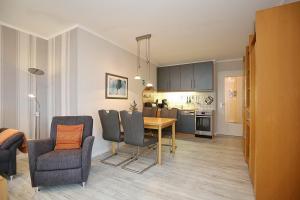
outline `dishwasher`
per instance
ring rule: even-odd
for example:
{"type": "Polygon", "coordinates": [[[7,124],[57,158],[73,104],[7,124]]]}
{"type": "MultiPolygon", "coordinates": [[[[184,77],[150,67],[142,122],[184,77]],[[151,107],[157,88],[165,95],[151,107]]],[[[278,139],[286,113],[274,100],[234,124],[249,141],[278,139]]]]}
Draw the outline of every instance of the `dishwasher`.
{"type": "Polygon", "coordinates": [[[195,111],[187,110],[180,110],[179,112],[178,121],[176,123],[176,129],[178,132],[187,133],[195,134],[195,111]]]}

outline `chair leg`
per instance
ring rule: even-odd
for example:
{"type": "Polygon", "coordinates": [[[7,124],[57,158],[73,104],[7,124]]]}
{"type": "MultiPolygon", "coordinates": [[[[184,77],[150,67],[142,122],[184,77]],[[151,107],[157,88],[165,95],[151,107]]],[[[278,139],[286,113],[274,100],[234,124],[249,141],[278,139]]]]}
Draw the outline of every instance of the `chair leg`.
{"type": "Polygon", "coordinates": [[[152,164],[145,168],[141,171],[137,174],[140,174],[144,173],[144,172],[152,167],[157,164],[157,155],[158,155],[156,150],[154,148],[155,156],[156,154],[155,159],[155,160],[152,164]]]}
{"type": "Polygon", "coordinates": [[[172,146],[172,142],[171,141],[172,139],[170,135],[169,137],[169,141],[170,149],[170,153],[174,152],[173,151],[172,146]]]}
{"type": "Polygon", "coordinates": [[[107,160],[113,157],[114,156],[118,155],[119,149],[119,143],[117,143],[117,152],[110,155],[101,160],[102,163],[105,164],[110,165],[115,167],[119,166],[133,158],[133,156],[130,156],[130,157],[126,159],[121,161],[121,162],[115,164],[115,163],[108,162],[107,160]]]}
{"type": "MultiPolygon", "coordinates": [[[[174,150],[173,152],[172,145],[172,136],[169,136],[168,139],[169,139],[168,144],[162,144],[162,146],[169,146],[170,148],[170,153],[176,152],[174,150]]],[[[175,149],[177,149],[177,146],[175,146],[175,149]]]]}
{"type": "MultiPolygon", "coordinates": [[[[122,169],[132,172],[139,174],[142,174],[143,173],[150,168],[157,164],[157,150],[156,153],[156,157],[154,162],[145,168],[141,170],[140,171],[129,168],[127,166],[132,163],[139,159],[140,151],[139,153],[140,148],[138,146],[137,153],[129,162],[127,162],[124,166],[123,164],[122,169]]],[[[143,155],[143,152],[142,153],[143,155]]]]}

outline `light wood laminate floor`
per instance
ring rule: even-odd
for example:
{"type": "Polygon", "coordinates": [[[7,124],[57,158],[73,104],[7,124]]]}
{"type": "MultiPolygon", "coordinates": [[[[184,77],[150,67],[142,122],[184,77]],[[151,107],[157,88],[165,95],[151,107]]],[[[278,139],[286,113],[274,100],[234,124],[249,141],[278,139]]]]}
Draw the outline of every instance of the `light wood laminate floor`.
{"type": "MultiPolygon", "coordinates": [[[[213,140],[196,138],[192,135],[177,134],[177,151],[173,157],[169,152],[169,147],[163,147],[162,166],[157,165],[151,168],[142,175],[136,174],[123,170],[119,167],[114,167],[102,164],[99,157],[93,158],[89,179],[85,188],[77,184],[42,188],[40,192],[35,192],[30,183],[27,158],[18,158],[18,163],[17,176],[15,176],[13,181],[9,182],[9,196],[11,200],[16,199],[25,200],[29,199],[56,200],[82,199],[121,200],[181,200],[185,199],[190,200],[253,200],[254,198],[251,183],[249,177],[246,163],[244,162],[242,150],[242,140],[238,137],[218,136],[213,140]]],[[[148,159],[144,159],[145,162],[150,162],[153,155],[152,153],[147,154],[148,159]]],[[[127,145],[122,148],[125,151],[133,151],[127,145]]]]}

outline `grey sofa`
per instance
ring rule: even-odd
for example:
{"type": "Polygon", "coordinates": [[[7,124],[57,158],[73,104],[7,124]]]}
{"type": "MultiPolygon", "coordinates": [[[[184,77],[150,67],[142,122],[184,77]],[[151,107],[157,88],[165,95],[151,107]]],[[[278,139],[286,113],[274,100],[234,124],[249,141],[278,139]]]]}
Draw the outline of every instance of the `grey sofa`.
{"type": "MultiPolygon", "coordinates": [[[[18,132],[18,133],[4,142],[0,147],[0,173],[2,173],[6,175],[11,177],[16,174],[16,151],[18,147],[22,144],[24,135],[22,132],[18,132]]],[[[1,128],[0,130],[0,134],[5,130],[8,128],[1,128]]]]}
{"type": "Polygon", "coordinates": [[[29,154],[29,162],[31,181],[32,187],[47,186],[59,185],[63,184],[82,183],[84,185],[87,181],[91,165],[91,158],[92,148],[94,140],[94,136],[92,136],[93,120],[91,116],[62,116],[60,117],[54,117],[51,124],[50,139],[36,140],[29,141],[28,145],[29,149],[28,156],[29,154]],[[84,124],[82,143],[81,149],[65,150],[54,150],[56,139],[56,129],[57,125],[77,125],[79,124],[84,124]]]}

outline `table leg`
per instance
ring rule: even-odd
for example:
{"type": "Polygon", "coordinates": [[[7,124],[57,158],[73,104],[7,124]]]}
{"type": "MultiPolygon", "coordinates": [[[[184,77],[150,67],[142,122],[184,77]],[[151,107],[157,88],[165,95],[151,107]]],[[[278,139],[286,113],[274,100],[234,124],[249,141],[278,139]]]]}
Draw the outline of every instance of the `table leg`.
{"type": "Polygon", "coordinates": [[[0,199],[7,200],[8,200],[8,188],[6,179],[4,179],[0,174],[0,199]]]}
{"type": "Polygon", "coordinates": [[[116,142],[112,142],[112,154],[116,154],[115,143],[116,142]]]}
{"type": "Polygon", "coordinates": [[[157,155],[157,162],[160,166],[161,164],[161,145],[162,135],[162,131],[161,126],[159,126],[158,133],[158,140],[157,155]]]}
{"type": "Polygon", "coordinates": [[[176,136],[175,127],[175,121],[172,125],[172,153],[175,153],[176,147],[176,143],[175,134],[176,136]]]}

